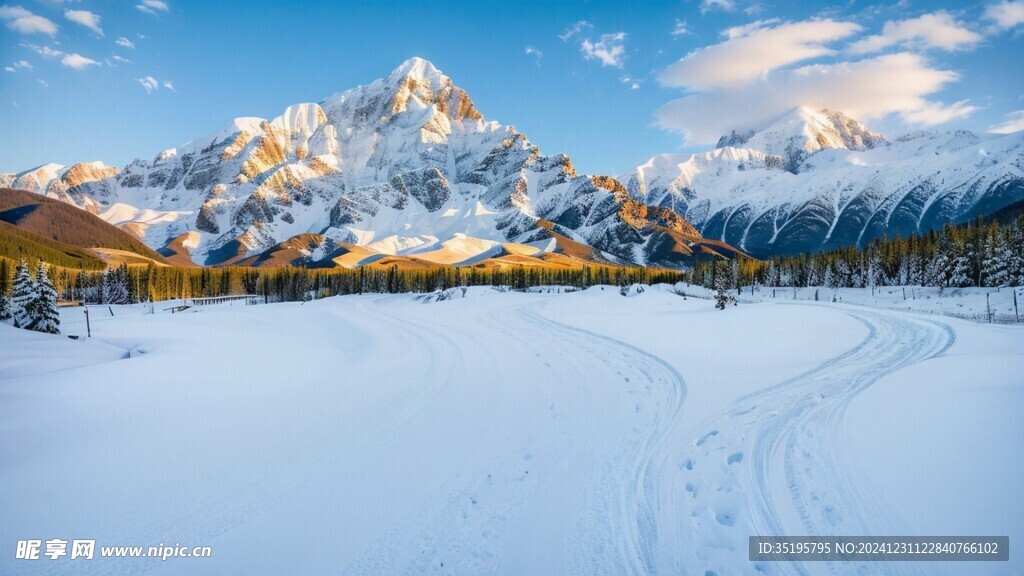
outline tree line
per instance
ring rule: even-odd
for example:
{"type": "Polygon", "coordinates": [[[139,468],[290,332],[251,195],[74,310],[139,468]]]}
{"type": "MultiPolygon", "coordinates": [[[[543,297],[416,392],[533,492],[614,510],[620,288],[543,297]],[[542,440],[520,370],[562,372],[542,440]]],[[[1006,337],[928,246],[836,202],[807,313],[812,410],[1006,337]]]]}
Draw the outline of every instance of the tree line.
{"type": "Polygon", "coordinates": [[[698,263],[686,273],[685,281],[711,288],[716,286],[716,279],[724,273],[734,288],[753,285],[788,287],[824,286],[829,288],[912,285],[939,287],[1015,287],[1024,285],[1024,213],[1008,224],[978,221],[959,226],[947,225],[940,229],[904,238],[876,239],[864,248],[852,247],[795,256],[777,257],[762,261],[739,257],[728,264],[698,263]]]}
{"type": "MultiPolygon", "coordinates": [[[[184,268],[167,266],[123,264],[103,271],[96,271],[50,266],[50,275],[61,300],[88,303],[124,304],[204,297],[250,294],[262,296],[266,302],[301,301],[337,295],[373,293],[431,292],[461,286],[507,286],[517,291],[537,286],[558,286],[584,288],[600,284],[626,286],[636,283],[675,283],[684,279],[684,272],[640,267],[617,267],[605,265],[584,265],[578,268],[519,266],[486,269],[482,268],[439,267],[419,270],[401,270],[397,266],[376,267],[316,269],[293,267],[267,268],[234,267],[214,268],[184,268]]],[[[10,267],[7,260],[0,258],[0,292],[6,294],[10,283],[10,267]]]]}

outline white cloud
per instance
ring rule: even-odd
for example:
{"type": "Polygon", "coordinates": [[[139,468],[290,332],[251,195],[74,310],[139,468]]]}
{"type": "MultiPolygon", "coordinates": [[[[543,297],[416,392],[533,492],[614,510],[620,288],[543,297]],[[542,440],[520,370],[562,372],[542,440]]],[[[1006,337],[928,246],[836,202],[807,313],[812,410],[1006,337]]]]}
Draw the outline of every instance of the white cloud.
{"type": "Polygon", "coordinates": [[[4,68],[5,71],[10,73],[14,73],[16,72],[15,68],[8,66],[4,68]]]}
{"type": "Polygon", "coordinates": [[[45,80],[41,79],[37,79],[37,81],[43,88],[48,87],[48,83],[45,80]]]}
{"type": "Polygon", "coordinates": [[[111,58],[115,61],[122,63],[129,64],[133,63],[134,62],[130,60],[118,55],[113,55],[111,58]]]}
{"type": "Polygon", "coordinates": [[[98,62],[89,58],[76,53],[73,53],[62,57],[61,62],[64,66],[78,70],[82,70],[93,65],[99,65],[98,62]]]}
{"type": "Polygon", "coordinates": [[[736,8],[735,0],[702,0],[700,8],[701,13],[705,14],[710,11],[716,10],[720,10],[728,12],[733,12],[736,8]]]}
{"type": "Polygon", "coordinates": [[[675,36],[679,36],[691,34],[691,31],[689,30],[686,22],[676,19],[671,35],[675,36]]]}
{"type": "Polygon", "coordinates": [[[20,18],[29,17],[34,14],[20,6],[9,6],[5,5],[0,7],[0,19],[6,20],[20,18]]]}
{"type": "Polygon", "coordinates": [[[780,22],[779,18],[770,18],[772,19],[758,20],[747,24],[730,27],[722,31],[720,34],[730,40],[746,36],[755,31],[767,28],[780,22]]]}
{"type": "Polygon", "coordinates": [[[25,60],[19,60],[13,64],[13,67],[27,70],[32,71],[34,68],[32,64],[25,60]]]}
{"type": "Polygon", "coordinates": [[[47,46],[41,46],[22,41],[21,46],[29,49],[46,58],[54,58],[63,55],[62,51],[51,48],[47,46]]]}
{"type": "Polygon", "coordinates": [[[543,52],[536,48],[532,46],[525,46],[525,54],[534,56],[536,60],[536,65],[539,67],[541,64],[541,60],[543,56],[543,52]]]}
{"type": "Polygon", "coordinates": [[[163,84],[164,88],[165,88],[172,91],[172,92],[176,92],[172,82],[170,81],[164,81],[163,84]]]}
{"type": "Polygon", "coordinates": [[[584,30],[592,28],[592,25],[588,22],[584,20],[581,20],[576,22],[560,34],[559,37],[563,42],[567,41],[574,36],[584,31],[584,30]]]}
{"type": "Polygon", "coordinates": [[[84,10],[66,10],[63,15],[67,20],[81,25],[91,30],[101,36],[105,36],[100,26],[101,21],[101,17],[94,13],[84,10]]]}
{"type": "Polygon", "coordinates": [[[719,87],[741,85],[780,67],[835,53],[824,44],[847,37],[861,29],[853,23],[830,20],[816,20],[781,24],[771,28],[746,26],[729,29],[723,32],[729,39],[721,43],[695,50],[663,71],[659,76],[659,81],[666,86],[685,87],[694,90],[706,90],[719,87]]]}
{"type": "Polygon", "coordinates": [[[159,89],[159,83],[156,79],[151,76],[147,76],[143,78],[138,78],[137,80],[143,87],[147,93],[151,93],[154,91],[159,89]]]}
{"type": "Polygon", "coordinates": [[[20,6],[6,6],[0,6],[0,20],[4,20],[8,28],[22,34],[35,34],[39,33],[54,36],[58,30],[58,26],[51,21],[41,16],[36,15],[20,6]]]}
{"type": "Polygon", "coordinates": [[[137,3],[136,8],[141,11],[153,15],[158,15],[159,12],[168,12],[169,8],[168,4],[160,0],[142,0],[138,5],[137,3]]]}
{"type": "Polygon", "coordinates": [[[585,59],[589,60],[594,59],[600,60],[602,66],[610,66],[622,68],[625,55],[625,42],[626,34],[622,32],[610,34],[602,34],[596,42],[592,42],[589,38],[582,40],[581,45],[581,50],[585,59]]]}
{"type": "Polygon", "coordinates": [[[987,131],[1000,134],[1007,134],[1022,131],[1024,131],[1024,110],[1018,110],[1004,115],[1004,122],[989,127],[987,131]]]}
{"type": "Polygon", "coordinates": [[[893,46],[900,46],[921,49],[941,49],[947,51],[954,51],[971,48],[981,42],[984,37],[969,29],[962,23],[955,20],[948,12],[940,11],[907,20],[886,22],[881,34],[867,37],[852,44],[848,49],[853,54],[865,54],[880,51],[893,46]]]}
{"type": "Polygon", "coordinates": [[[135,49],[135,44],[128,39],[124,37],[120,37],[114,42],[119,46],[130,49],[135,49]]]}
{"type": "Polygon", "coordinates": [[[716,87],[669,102],[656,112],[656,118],[662,127],[683,133],[688,144],[710,144],[731,130],[758,130],[799,105],[806,105],[814,109],[829,108],[840,110],[858,119],[875,119],[891,114],[899,115],[906,122],[928,125],[940,123],[972,113],[976,109],[962,101],[949,106],[926,99],[958,79],[957,73],[932,68],[920,54],[896,53],[859,61],[807,66],[768,73],[740,86],[716,87]]]}
{"type": "Polygon", "coordinates": [[[964,99],[949,105],[938,102],[924,102],[918,109],[905,111],[901,113],[903,120],[909,123],[929,126],[942,124],[958,118],[965,117],[976,111],[977,107],[968,104],[969,100],[964,99]]]}
{"type": "Polygon", "coordinates": [[[997,28],[1003,30],[1007,30],[1024,23],[1024,0],[1017,0],[1015,1],[1004,1],[998,4],[994,4],[987,6],[984,12],[983,18],[994,23],[997,28]]]}
{"type": "Polygon", "coordinates": [[[621,83],[629,86],[631,90],[639,89],[641,84],[642,80],[638,80],[628,75],[625,75],[619,78],[621,83]]]}

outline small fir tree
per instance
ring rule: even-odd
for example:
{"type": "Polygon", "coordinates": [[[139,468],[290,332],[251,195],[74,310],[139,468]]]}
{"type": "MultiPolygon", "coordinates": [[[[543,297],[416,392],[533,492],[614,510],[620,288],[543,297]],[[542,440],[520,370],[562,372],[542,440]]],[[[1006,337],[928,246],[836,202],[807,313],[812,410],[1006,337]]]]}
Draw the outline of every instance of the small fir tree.
{"type": "Polygon", "coordinates": [[[41,332],[55,334],[60,334],[59,323],[60,325],[57,291],[48,276],[46,266],[41,261],[37,270],[35,285],[36,293],[36,300],[33,309],[34,316],[32,325],[32,329],[41,332]]]}
{"type": "Polygon", "coordinates": [[[30,328],[35,317],[36,293],[35,284],[28,270],[27,264],[24,259],[19,263],[14,277],[11,304],[11,312],[14,322],[14,326],[21,328],[30,328]]]}
{"type": "Polygon", "coordinates": [[[715,277],[714,281],[715,297],[715,307],[720,310],[724,310],[728,304],[737,305],[737,298],[729,292],[733,285],[732,276],[732,269],[729,263],[723,260],[715,263],[715,277]]]}

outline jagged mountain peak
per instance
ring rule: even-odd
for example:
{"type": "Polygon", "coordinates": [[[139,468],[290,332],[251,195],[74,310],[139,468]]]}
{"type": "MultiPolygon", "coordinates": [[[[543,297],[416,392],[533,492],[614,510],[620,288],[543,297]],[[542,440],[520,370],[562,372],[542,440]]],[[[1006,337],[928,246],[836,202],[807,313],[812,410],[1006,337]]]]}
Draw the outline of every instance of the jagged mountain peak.
{"type": "Polygon", "coordinates": [[[857,121],[841,112],[828,109],[816,110],[809,106],[801,105],[795,107],[764,128],[749,135],[741,134],[741,146],[779,157],[783,160],[786,169],[792,172],[798,172],[809,155],[824,149],[866,150],[886,143],[885,137],[869,130],[857,121]]]}
{"type": "Polygon", "coordinates": [[[412,57],[401,64],[392,71],[388,76],[388,80],[401,80],[407,78],[422,82],[434,84],[441,84],[452,81],[447,77],[431,62],[419,57],[412,57]]]}

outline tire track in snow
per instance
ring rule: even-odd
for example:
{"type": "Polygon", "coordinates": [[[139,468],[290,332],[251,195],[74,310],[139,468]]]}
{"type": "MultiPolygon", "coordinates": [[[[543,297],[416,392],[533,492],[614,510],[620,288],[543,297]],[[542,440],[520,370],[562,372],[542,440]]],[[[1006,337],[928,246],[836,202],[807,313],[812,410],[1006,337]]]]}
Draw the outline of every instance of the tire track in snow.
{"type": "Polygon", "coordinates": [[[792,572],[887,573],[918,570],[916,566],[873,563],[867,568],[861,564],[751,563],[746,562],[746,537],[752,534],[775,535],[864,535],[901,532],[861,486],[841,438],[845,412],[852,398],[885,376],[910,365],[940,355],[955,342],[955,333],[944,323],[892,314],[843,310],[868,328],[868,336],[854,348],[800,375],[740,399],[696,428],[688,453],[681,465],[683,489],[689,497],[683,500],[693,527],[691,543],[695,556],[688,562],[714,575],[741,572],[792,572]]]}
{"type": "Polygon", "coordinates": [[[620,376],[625,372],[638,373],[645,382],[644,391],[654,407],[654,412],[645,430],[633,429],[640,436],[620,454],[612,454],[593,485],[585,515],[586,533],[576,535],[571,552],[572,571],[581,574],[648,574],[665,573],[665,556],[672,556],[676,546],[672,529],[662,520],[663,502],[672,487],[664,481],[666,465],[683,431],[681,416],[686,394],[686,382],[675,368],[663,360],[630,344],[580,328],[560,323],[537,312],[534,305],[517,309],[518,325],[552,344],[550,350],[557,351],[568,347],[592,357],[591,367],[603,365],[620,376]]]}

